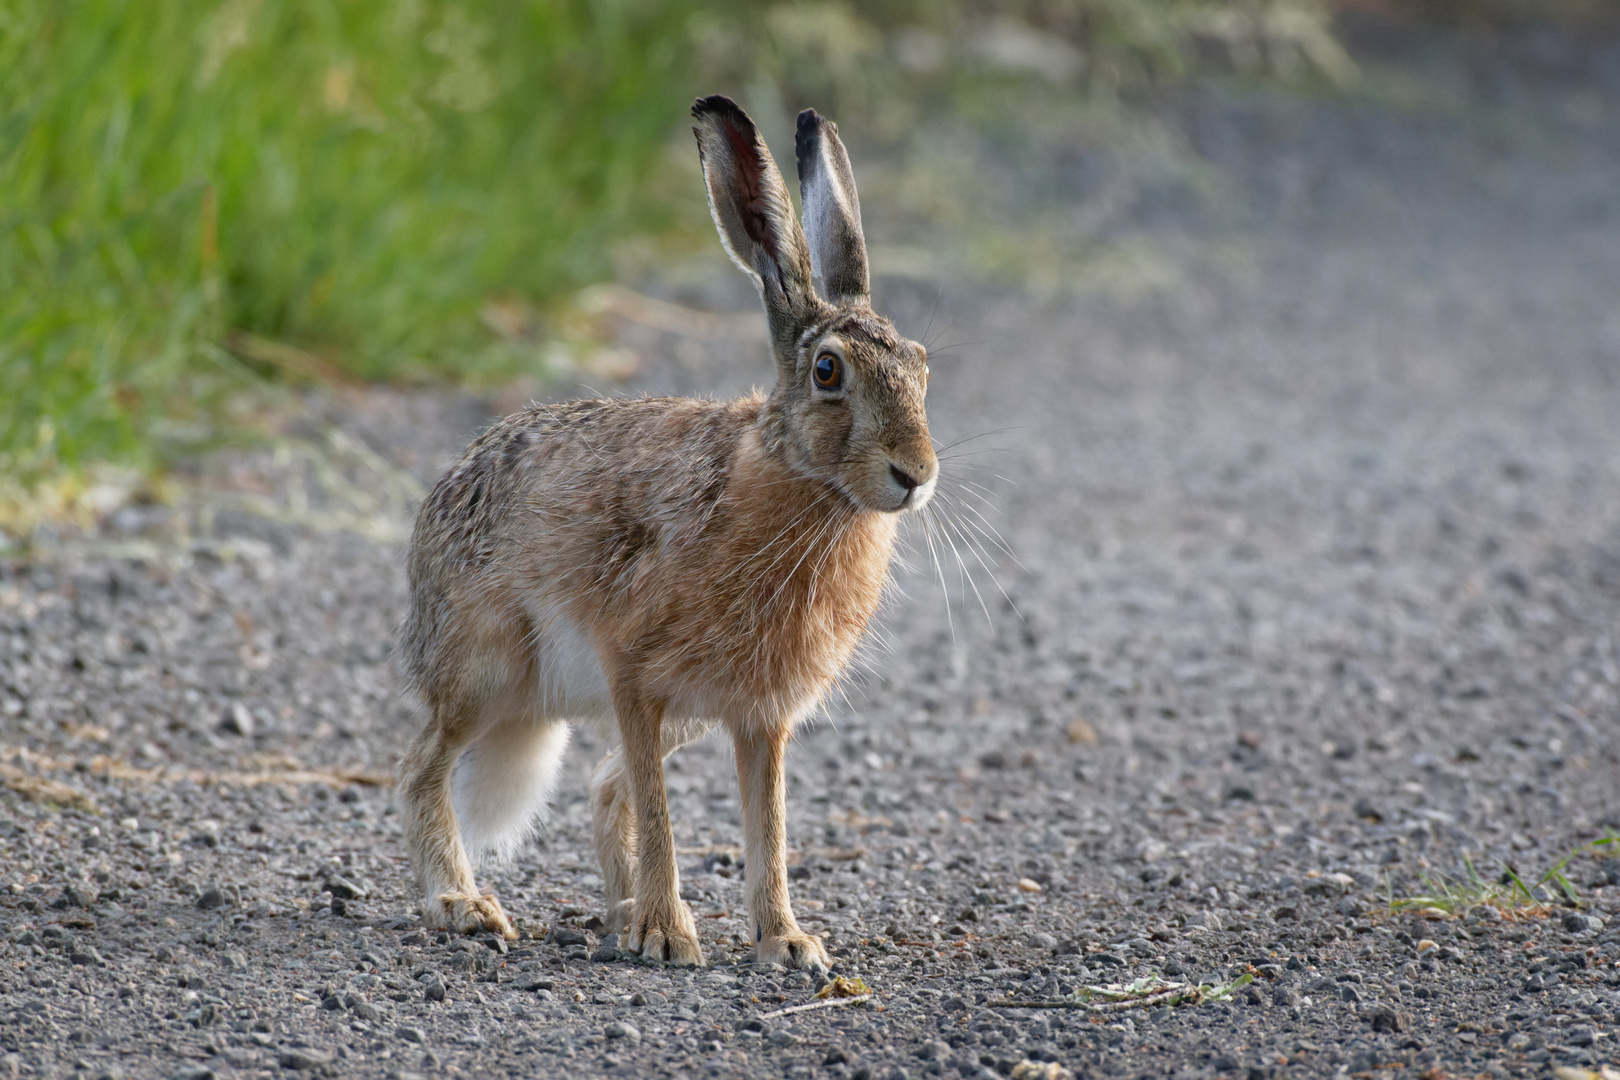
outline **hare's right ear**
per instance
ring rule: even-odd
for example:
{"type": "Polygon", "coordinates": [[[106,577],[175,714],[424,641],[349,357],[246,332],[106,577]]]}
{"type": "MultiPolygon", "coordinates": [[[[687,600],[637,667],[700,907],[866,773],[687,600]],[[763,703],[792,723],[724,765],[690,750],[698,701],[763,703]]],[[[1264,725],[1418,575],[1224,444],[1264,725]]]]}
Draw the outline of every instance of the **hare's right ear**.
{"type": "Polygon", "coordinates": [[[797,116],[796,154],[804,216],[804,228],[810,244],[814,269],[822,278],[828,300],[836,304],[870,302],[869,272],[858,198],[849,159],[834,124],[808,108],[797,116]]]}
{"type": "Polygon", "coordinates": [[[794,217],[791,197],[769,151],[751,119],[730,98],[718,94],[697,100],[692,109],[710,209],[723,243],[734,262],[759,283],[774,341],[781,356],[791,351],[805,322],[811,318],[817,304],[811,281],[811,261],[802,230],[794,217]]]}

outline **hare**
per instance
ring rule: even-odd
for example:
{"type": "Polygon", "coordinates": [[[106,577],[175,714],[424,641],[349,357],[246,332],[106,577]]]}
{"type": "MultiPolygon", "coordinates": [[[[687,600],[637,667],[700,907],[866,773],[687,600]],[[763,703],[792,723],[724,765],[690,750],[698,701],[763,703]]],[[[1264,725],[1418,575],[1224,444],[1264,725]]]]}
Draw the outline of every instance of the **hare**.
{"type": "Polygon", "coordinates": [[[783,180],[752,120],[728,97],[698,99],[692,111],[711,213],[730,257],[755,281],[763,300],[778,377],[773,391],[724,402],[682,399],[592,400],[524,409],[487,430],[431,492],[416,521],[409,557],[410,609],[403,635],[404,665],[431,716],[403,762],[399,796],[428,926],[516,936],[496,896],[475,886],[472,859],[510,855],[545,807],[573,721],[615,721],[621,739],[591,777],[594,834],[609,906],[607,922],[628,952],[680,966],[704,963],[693,916],[681,899],[663,775],[664,757],[720,724],[734,741],[745,829],[747,904],[758,962],[825,967],[821,941],[800,930],[789,904],[785,866],[784,745],[851,658],[885,587],[899,516],[928,502],[939,470],[925,418],[926,352],[870,309],[867,258],[851,169],[835,126],[810,109],[798,115],[796,146],[804,215],[802,232],[783,180]]]}

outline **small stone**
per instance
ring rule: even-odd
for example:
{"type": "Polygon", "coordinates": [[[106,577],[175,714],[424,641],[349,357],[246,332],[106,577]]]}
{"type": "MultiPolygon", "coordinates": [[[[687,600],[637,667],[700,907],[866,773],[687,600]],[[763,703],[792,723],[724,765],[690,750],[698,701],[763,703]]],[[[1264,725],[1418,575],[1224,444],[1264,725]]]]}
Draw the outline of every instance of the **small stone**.
{"type": "Polygon", "coordinates": [[[1043,932],[1039,932],[1032,935],[1030,940],[1033,947],[1043,950],[1052,950],[1056,948],[1058,944],[1057,940],[1053,935],[1043,932]]]}
{"type": "MultiPolygon", "coordinates": [[[[212,1069],[200,1064],[184,1065],[170,1075],[171,1080],[215,1080],[216,1074],[212,1069]]],[[[115,1066],[108,1069],[109,1080],[120,1080],[125,1074],[115,1066]]]]}
{"type": "Polygon", "coordinates": [[[588,944],[588,940],[586,934],[578,930],[565,927],[555,927],[548,936],[548,941],[561,946],[584,946],[588,944]]]}
{"type": "Polygon", "coordinates": [[[1561,921],[1563,929],[1570,934],[1582,935],[1600,932],[1605,926],[1604,920],[1599,917],[1579,912],[1569,912],[1564,915],[1561,921]]]}
{"type": "Polygon", "coordinates": [[[1099,737],[1094,727],[1084,719],[1076,718],[1067,725],[1066,733],[1068,742],[1075,745],[1094,747],[1099,744],[1099,737]]]}
{"type": "Polygon", "coordinates": [[[785,1047],[795,1045],[802,1041],[801,1037],[786,1028],[776,1028],[766,1036],[766,1040],[772,1045],[778,1047],[785,1047]]]}
{"type": "Polygon", "coordinates": [[[366,899],[369,894],[367,889],[345,877],[333,874],[327,877],[324,882],[324,888],[332,893],[333,897],[348,900],[366,899]]]}
{"type": "Polygon", "coordinates": [[[379,1008],[357,995],[350,994],[344,999],[350,1011],[359,1019],[371,1023],[375,1023],[381,1020],[382,1014],[379,1008]]]}
{"type": "Polygon", "coordinates": [[[639,1045],[642,1037],[640,1030],[635,1026],[627,1022],[615,1021],[606,1025],[603,1030],[604,1036],[611,1040],[621,1040],[630,1045],[639,1045]]]}
{"type": "Polygon", "coordinates": [[[285,1069],[300,1071],[321,1068],[331,1063],[333,1059],[331,1055],[304,1048],[285,1048],[278,1053],[278,1062],[285,1069]]]}
{"type": "Polygon", "coordinates": [[[1039,882],[1029,878],[1021,878],[1017,883],[1017,889],[1022,892],[1034,894],[1043,892],[1043,888],[1039,882]]]}
{"type": "Polygon", "coordinates": [[[1272,988],[1272,1002],[1275,1007],[1296,1007],[1300,1002],[1300,994],[1296,987],[1289,985],[1279,985],[1272,988]]]}
{"type": "Polygon", "coordinates": [[[219,730],[228,734],[246,737],[252,736],[254,732],[254,721],[251,713],[242,703],[237,703],[224,710],[218,725],[219,730]]]}
{"type": "Polygon", "coordinates": [[[342,998],[335,993],[325,997],[321,1001],[321,1008],[328,1011],[340,1011],[344,1006],[342,998]]]}
{"type": "Polygon", "coordinates": [[[833,1045],[828,1050],[822,1063],[824,1067],[847,1063],[851,1060],[847,1052],[841,1046],[833,1045]]]}
{"type": "Polygon", "coordinates": [[[616,962],[622,958],[621,951],[618,947],[618,935],[610,934],[603,937],[600,946],[591,956],[592,962],[605,963],[616,962]]]}
{"type": "Polygon", "coordinates": [[[1419,940],[1416,944],[1416,950],[1419,956],[1424,956],[1430,953],[1438,951],[1440,947],[1437,942],[1427,938],[1419,940]]]}
{"type": "Polygon", "coordinates": [[[203,910],[209,910],[221,907],[226,903],[226,895],[219,885],[215,884],[207,885],[196,900],[196,906],[203,910]]]}
{"type": "Polygon", "coordinates": [[[402,1041],[421,1045],[426,1043],[426,1034],[421,1028],[408,1026],[400,1026],[395,1029],[395,1036],[402,1041]]]}
{"type": "Polygon", "coordinates": [[[447,988],[441,975],[436,972],[428,972],[419,979],[423,987],[425,1000],[432,1002],[445,1000],[447,988]]]}
{"type": "Polygon", "coordinates": [[[1410,1029],[1412,1021],[1410,1015],[1402,1011],[1386,1006],[1379,1006],[1370,1010],[1367,1016],[1374,1032],[1402,1033],[1410,1029]]]}
{"type": "Polygon", "coordinates": [[[1342,1001],[1350,1003],[1360,1002],[1361,998],[1360,993],[1352,986],[1347,984],[1340,987],[1340,997],[1342,1001]]]}

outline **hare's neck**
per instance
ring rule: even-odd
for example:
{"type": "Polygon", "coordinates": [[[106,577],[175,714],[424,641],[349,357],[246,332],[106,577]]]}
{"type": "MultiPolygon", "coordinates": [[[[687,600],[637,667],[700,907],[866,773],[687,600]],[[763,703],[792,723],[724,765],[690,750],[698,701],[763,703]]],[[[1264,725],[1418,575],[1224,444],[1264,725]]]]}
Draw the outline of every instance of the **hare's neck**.
{"type": "Polygon", "coordinates": [[[863,611],[862,621],[875,610],[892,556],[896,531],[895,515],[860,508],[834,485],[795,470],[780,449],[771,445],[768,435],[768,406],[763,422],[744,435],[735,458],[731,487],[740,502],[747,499],[749,527],[739,531],[754,548],[749,562],[761,561],[759,586],[769,586],[772,594],[786,600],[797,595],[807,603],[821,597],[841,608],[863,611]],[[848,590],[828,590],[826,582],[848,583],[848,590]]]}

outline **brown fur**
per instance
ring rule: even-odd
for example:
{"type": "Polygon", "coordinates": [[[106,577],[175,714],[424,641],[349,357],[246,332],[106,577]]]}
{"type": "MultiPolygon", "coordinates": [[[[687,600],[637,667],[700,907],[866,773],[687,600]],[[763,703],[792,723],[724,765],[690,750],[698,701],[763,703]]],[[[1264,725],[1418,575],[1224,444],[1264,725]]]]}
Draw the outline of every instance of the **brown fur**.
{"type": "MultiPolygon", "coordinates": [[[[664,756],[722,722],[735,743],[745,822],[749,901],[760,958],[799,966],[826,963],[820,943],[799,931],[786,896],[783,753],[792,730],[847,665],[881,597],[893,548],[897,513],[927,500],[937,468],[923,413],[924,355],[857,296],[826,305],[810,287],[808,250],[797,224],[759,190],[782,182],[746,116],[724,99],[705,99],[694,109],[717,223],[734,257],[758,278],[775,333],[778,385],[772,393],[728,402],[650,399],[530,407],[490,428],[433,491],[419,514],[408,562],[413,598],[404,636],[404,665],[432,715],[402,766],[401,802],[429,925],[513,932],[497,900],[475,889],[472,856],[510,848],[543,804],[569,721],[597,716],[616,721],[621,741],[592,777],[592,804],[612,923],[624,931],[626,948],[676,963],[702,963],[690,913],[680,899],[662,770],[664,756]],[[813,366],[824,353],[838,357],[844,382],[831,390],[814,383],[813,366]]],[[[814,117],[809,137],[822,154],[843,155],[834,128],[814,117]]],[[[859,236],[859,220],[840,222],[840,234],[859,236]]]]}

